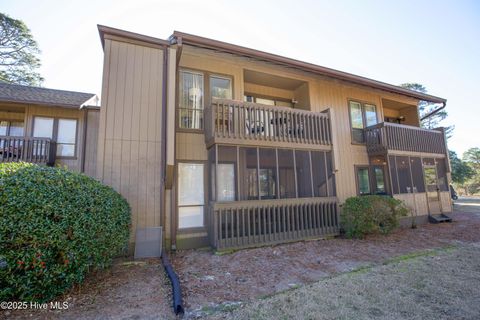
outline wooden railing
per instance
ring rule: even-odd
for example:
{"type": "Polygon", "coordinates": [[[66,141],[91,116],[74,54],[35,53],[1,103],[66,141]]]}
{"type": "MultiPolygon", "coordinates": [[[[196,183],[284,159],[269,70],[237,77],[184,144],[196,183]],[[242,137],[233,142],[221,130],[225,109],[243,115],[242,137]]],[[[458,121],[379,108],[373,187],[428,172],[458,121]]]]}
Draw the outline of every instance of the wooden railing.
{"type": "Polygon", "coordinates": [[[53,165],[55,161],[56,149],[56,143],[50,139],[46,138],[20,137],[12,136],[0,136],[0,162],[16,162],[21,161],[49,165],[53,165]]]}
{"type": "Polygon", "coordinates": [[[291,241],[335,235],[339,233],[339,221],[337,205],[337,200],[334,196],[327,198],[306,198],[290,199],[243,201],[227,203],[211,203],[209,230],[212,246],[218,250],[233,248],[240,248],[287,242],[291,241]]]}
{"type": "Polygon", "coordinates": [[[220,143],[230,143],[235,144],[239,143],[278,146],[287,145],[291,146],[296,144],[318,146],[328,146],[332,144],[330,119],[328,110],[320,113],[283,107],[270,106],[231,100],[222,100],[214,99],[212,105],[205,108],[205,131],[207,144],[220,143]]]}
{"type": "Polygon", "coordinates": [[[429,130],[417,127],[390,123],[380,123],[376,125],[365,128],[366,145],[368,153],[373,155],[388,152],[388,150],[394,150],[427,153],[446,154],[445,136],[442,129],[429,130]]]}

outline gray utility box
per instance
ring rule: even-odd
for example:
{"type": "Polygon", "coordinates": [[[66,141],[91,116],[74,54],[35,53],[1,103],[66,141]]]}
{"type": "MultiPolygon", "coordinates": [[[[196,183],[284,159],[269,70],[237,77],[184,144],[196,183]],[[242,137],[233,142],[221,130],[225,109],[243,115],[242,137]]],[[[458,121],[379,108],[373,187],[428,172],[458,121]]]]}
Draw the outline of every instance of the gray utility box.
{"type": "Polygon", "coordinates": [[[149,227],[147,228],[138,228],[136,231],[135,250],[134,255],[134,259],[149,258],[157,258],[161,256],[162,250],[162,245],[163,231],[162,227],[149,227]]]}

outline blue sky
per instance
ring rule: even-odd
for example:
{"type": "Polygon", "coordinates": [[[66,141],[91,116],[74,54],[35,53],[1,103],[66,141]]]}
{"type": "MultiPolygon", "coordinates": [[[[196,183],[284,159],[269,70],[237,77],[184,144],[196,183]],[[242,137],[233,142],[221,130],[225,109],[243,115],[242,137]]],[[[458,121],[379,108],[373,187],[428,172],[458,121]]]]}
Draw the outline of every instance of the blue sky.
{"type": "Polygon", "coordinates": [[[100,94],[103,54],[96,25],[101,24],[162,38],[166,38],[175,30],[191,33],[286,56],[341,70],[394,84],[417,82],[425,85],[430,93],[446,98],[449,116],[444,125],[455,124],[454,136],[449,140],[449,148],[461,154],[470,147],[480,147],[480,108],[476,94],[480,92],[480,1],[359,1],[249,1],[200,1],[188,0],[166,1],[124,0],[110,1],[40,1],[2,0],[1,11],[24,21],[30,28],[42,51],[42,74],[46,79],[44,86],[48,87],[89,92],[100,94]]]}

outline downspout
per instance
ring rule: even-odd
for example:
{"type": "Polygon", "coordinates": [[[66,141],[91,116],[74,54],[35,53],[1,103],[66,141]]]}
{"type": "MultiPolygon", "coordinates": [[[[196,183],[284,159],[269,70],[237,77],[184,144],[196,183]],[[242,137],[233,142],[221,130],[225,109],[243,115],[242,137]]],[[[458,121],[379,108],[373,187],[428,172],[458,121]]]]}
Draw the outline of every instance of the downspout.
{"type": "Polygon", "coordinates": [[[83,173],[85,172],[85,168],[86,148],[87,131],[88,113],[88,109],[86,108],[84,108],[84,118],[83,133],[83,137],[81,161],[81,172],[83,173]]]}
{"type": "MultiPolygon", "coordinates": [[[[161,159],[163,168],[162,169],[162,177],[163,185],[160,196],[161,206],[163,209],[162,225],[165,226],[166,215],[165,194],[166,172],[166,159],[167,145],[166,141],[167,133],[167,107],[168,77],[168,58],[169,54],[168,47],[165,46],[163,65],[163,70],[162,101],[162,124],[163,128],[162,150],[163,150],[161,159]]],[[[184,313],[180,283],[179,279],[171,264],[166,251],[165,238],[164,238],[161,258],[165,271],[171,282],[172,286],[173,308],[175,315],[183,315],[184,313]]]]}
{"type": "Polygon", "coordinates": [[[422,121],[434,115],[445,108],[446,106],[446,102],[443,102],[441,107],[438,108],[429,113],[421,118],[420,121],[422,121]]]}

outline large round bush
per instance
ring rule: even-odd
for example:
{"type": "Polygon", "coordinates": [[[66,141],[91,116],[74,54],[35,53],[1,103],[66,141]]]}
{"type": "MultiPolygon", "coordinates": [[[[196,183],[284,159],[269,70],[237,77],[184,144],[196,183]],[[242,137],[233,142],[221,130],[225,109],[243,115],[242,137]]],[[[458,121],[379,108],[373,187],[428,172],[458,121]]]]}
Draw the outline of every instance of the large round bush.
{"type": "Polygon", "coordinates": [[[85,175],[59,168],[45,167],[24,163],[0,163],[0,301],[13,300],[48,301],[61,294],[75,283],[81,282],[89,271],[107,266],[111,263],[113,257],[124,249],[128,241],[130,218],[130,208],[125,199],[112,189],[85,175]]]}
{"type": "Polygon", "coordinates": [[[341,224],[347,237],[354,238],[361,238],[368,234],[373,234],[378,233],[387,234],[399,226],[399,219],[408,214],[409,210],[402,201],[389,196],[369,195],[348,198],[343,205],[341,215],[341,224]]]}

